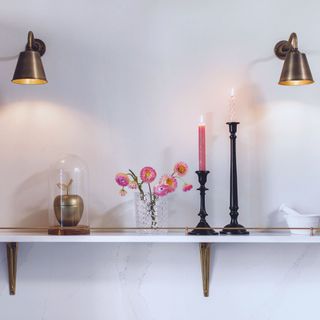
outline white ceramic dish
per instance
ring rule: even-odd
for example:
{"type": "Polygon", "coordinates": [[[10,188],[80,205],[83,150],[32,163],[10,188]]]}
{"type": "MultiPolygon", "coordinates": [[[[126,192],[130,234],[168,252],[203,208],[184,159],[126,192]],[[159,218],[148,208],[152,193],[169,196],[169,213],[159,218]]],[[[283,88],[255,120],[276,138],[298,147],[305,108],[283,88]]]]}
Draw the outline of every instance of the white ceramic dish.
{"type": "MultiPolygon", "coordinates": [[[[320,215],[287,215],[289,214],[285,215],[284,216],[287,222],[289,228],[318,228],[320,223],[320,215]]],[[[292,234],[309,235],[311,234],[310,230],[292,229],[290,230],[292,234]]]]}

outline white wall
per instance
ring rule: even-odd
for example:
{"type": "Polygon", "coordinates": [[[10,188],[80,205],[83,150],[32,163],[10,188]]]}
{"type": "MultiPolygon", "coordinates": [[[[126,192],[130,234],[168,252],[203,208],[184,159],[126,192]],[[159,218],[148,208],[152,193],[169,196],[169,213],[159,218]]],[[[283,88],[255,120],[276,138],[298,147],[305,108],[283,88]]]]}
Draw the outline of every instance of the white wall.
{"type": "MultiPolygon", "coordinates": [[[[318,212],[320,144],[319,84],[303,87],[282,87],[277,85],[282,63],[273,54],[273,47],[278,40],[286,39],[293,30],[298,33],[301,50],[306,52],[315,80],[320,80],[319,4],[316,0],[305,2],[295,0],[245,1],[198,1],[194,0],[146,1],[69,1],[31,0],[27,2],[13,0],[0,3],[0,57],[13,56],[23,49],[28,29],[47,43],[47,52],[43,59],[49,83],[45,86],[17,86],[10,83],[16,60],[0,61],[0,186],[0,226],[42,226],[47,224],[47,168],[63,152],[78,154],[89,163],[91,178],[91,225],[96,226],[132,226],[134,213],[131,198],[119,198],[113,178],[117,171],[151,164],[161,171],[169,170],[176,160],[188,161],[193,172],[197,167],[197,141],[196,128],[200,113],[206,114],[208,126],[208,166],[210,171],[208,202],[210,224],[221,226],[228,222],[228,134],[225,122],[228,118],[228,95],[233,85],[237,93],[237,114],[240,121],[238,144],[239,193],[241,222],[248,226],[283,226],[284,222],[275,212],[282,201],[305,212],[318,212]]],[[[79,319],[193,319],[197,317],[223,317],[227,319],[299,319],[317,314],[320,259],[317,245],[233,245],[217,246],[214,256],[210,298],[202,297],[197,245],[105,245],[101,244],[35,245],[23,244],[20,249],[18,272],[17,296],[8,296],[4,250],[1,246],[0,283],[0,319],[51,319],[72,317],[79,319]]],[[[198,195],[195,191],[188,194],[176,194],[171,200],[170,225],[191,226],[197,223],[198,195]]],[[[189,179],[196,185],[196,178],[193,173],[189,179]]]]}

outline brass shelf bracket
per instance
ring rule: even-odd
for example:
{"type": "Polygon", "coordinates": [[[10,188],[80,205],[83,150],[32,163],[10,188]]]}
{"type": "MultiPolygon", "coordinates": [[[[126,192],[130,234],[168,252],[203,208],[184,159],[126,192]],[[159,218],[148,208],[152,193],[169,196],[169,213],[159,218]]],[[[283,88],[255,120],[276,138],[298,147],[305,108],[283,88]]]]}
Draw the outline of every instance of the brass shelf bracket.
{"type": "Polygon", "coordinates": [[[8,269],[9,289],[10,295],[15,295],[16,289],[16,281],[17,261],[17,254],[18,244],[15,242],[9,242],[11,243],[7,243],[7,259],[8,269]]]}
{"type": "Polygon", "coordinates": [[[204,297],[208,297],[209,295],[209,284],[210,264],[210,252],[211,248],[209,243],[200,243],[200,253],[201,267],[202,277],[203,291],[204,297]]]}

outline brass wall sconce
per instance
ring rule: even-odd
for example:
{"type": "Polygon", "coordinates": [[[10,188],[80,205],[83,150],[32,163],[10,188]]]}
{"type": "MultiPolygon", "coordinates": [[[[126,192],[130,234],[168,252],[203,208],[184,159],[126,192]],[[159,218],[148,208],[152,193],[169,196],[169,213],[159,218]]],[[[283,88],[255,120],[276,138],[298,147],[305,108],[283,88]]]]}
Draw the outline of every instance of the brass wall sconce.
{"type": "Polygon", "coordinates": [[[279,85],[295,86],[302,85],[310,84],[314,83],[310,68],[305,54],[300,52],[298,49],[298,42],[296,33],[292,33],[288,41],[284,40],[277,43],[274,49],[275,54],[279,59],[284,60],[283,68],[280,76],[279,85]]]}
{"type": "Polygon", "coordinates": [[[33,34],[30,30],[28,34],[28,39],[25,51],[21,52],[19,56],[17,64],[12,81],[13,83],[18,84],[45,84],[48,82],[45,74],[41,59],[41,56],[43,56],[46,50],[46,47],[43,41],[39,39],[35,39],[33,34]]]}

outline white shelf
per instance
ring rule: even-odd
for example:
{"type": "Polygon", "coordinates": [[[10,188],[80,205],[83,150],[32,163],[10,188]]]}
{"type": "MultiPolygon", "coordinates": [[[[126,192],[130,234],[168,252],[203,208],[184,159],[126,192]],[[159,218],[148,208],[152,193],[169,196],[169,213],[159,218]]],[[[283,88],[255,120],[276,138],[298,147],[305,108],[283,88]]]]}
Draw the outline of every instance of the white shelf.
{"type": "Polygon", "coordinates": [[[25,232],[1,232],[0,233],[0,242],[9,243],[7,242],[28,243],[100,243],[182,243],[253,243],[320,243],[320,235],[292,235],[288,233],[252,233],[246,236],[192,236],[181,233],[156,233],[152,234],[134,233],[128,233],[124,232],[118,233],[104,233],[94,232],[89,235],[67,236],[59,236],[49,235],[45,233],[25,232]]]}
{"type": "Polygon", "coordinates": [[[16,282],[17,262],[18,244],[21,243],[190,243],[199,244],[203,289],[203,293],[206,298],[209,294],[210,257],[210,250],[211,244],[238,243],[251,243],[255,244],[262,243],[305,243],[320,243],[320,235],[293,235],[289,233],[250,233],[250,235],[236,236],[193,236],[182,233],[156,233],[150,234],[134,232],[124,232],[112,233],[93,232],[89,235],[67,236],[61,236],[49,235],[43,232],[34,232],[0,231],[0,243],[6,243],[7,249],[7,255],[8,273],[10,294],[14,295],[16,291],[16,282]]]}

